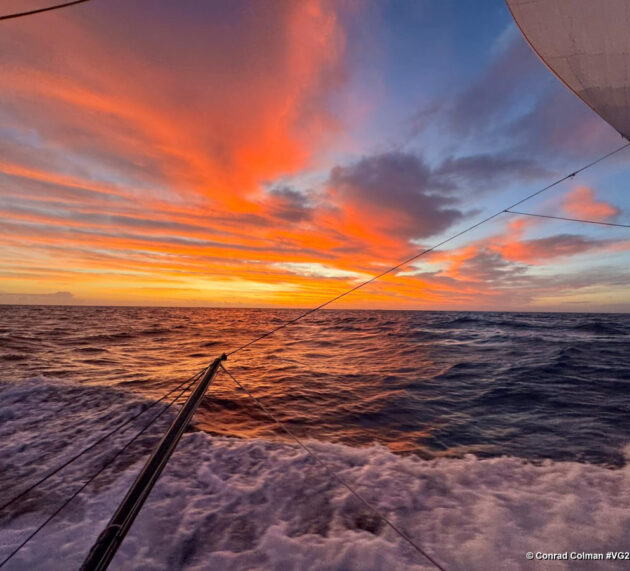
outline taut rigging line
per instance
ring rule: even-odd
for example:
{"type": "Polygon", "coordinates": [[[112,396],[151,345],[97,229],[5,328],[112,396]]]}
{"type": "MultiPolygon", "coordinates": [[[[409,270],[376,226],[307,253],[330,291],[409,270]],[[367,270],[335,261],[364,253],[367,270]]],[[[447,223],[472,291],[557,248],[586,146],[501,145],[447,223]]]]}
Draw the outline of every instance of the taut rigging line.
{"type": "Polygon", "coordinates": [[[431,247],[417,253],[385,271],[366,280],[317,306],[306,311],[294,318],[285,322],[248,342],[227,354],[228,357],[233,355],[261,340],[323,308],[359,289],[387,275],[463,235],[484,224],[517,206],[543,193],[612,156],[629,147],[630,141],[571,173],[536,191],[508,206],[454,234],[431,247]]]}
{"type": "Polygon", "coordinates": [[[46,7],[23,12],[4,15],[0,15],[0,21],[12,19],[20,18],[37,14],[60,9],[68,7],[89,1],[90,0],[73,0],[73,1],[46,7]]]}

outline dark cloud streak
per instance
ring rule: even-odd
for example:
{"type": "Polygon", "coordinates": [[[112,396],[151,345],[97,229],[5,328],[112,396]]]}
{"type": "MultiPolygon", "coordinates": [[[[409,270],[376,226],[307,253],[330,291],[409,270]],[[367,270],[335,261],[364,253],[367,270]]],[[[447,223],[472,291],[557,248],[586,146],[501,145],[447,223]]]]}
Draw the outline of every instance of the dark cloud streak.
{"type": "Polygon", "coordinates": [[[452,224],[464,216],[460,210],[450,207],[457,201],[445,193],[456,188],[448,180],[436,175],[419,156],[400,152],[392,152],[363,158],[356,163],[348,166],[338,166],[332,169],[330,177],[330,184],[337,194],[339,202],[378,215],[379,212],[383,214],[380,224],[393,233],[408,238],[424,238],[445,230],[452,224]]]}

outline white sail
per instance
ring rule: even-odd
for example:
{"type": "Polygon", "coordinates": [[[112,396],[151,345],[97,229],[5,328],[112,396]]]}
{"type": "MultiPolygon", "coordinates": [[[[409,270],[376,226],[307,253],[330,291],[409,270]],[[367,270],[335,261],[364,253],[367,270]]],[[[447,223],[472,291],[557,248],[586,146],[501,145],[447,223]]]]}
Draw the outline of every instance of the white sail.
{"type": "Polygon", "coordinates": [[[513,17],[532,48],[542,60],[567,86],[625,138],[630,137],[630,0],[506,0],[513,17]]]}

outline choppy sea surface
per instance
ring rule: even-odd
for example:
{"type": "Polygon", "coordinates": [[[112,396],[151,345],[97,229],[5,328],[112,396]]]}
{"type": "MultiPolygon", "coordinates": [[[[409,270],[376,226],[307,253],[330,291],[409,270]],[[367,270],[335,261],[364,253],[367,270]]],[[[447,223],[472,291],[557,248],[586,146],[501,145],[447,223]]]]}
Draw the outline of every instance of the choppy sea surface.
{"type": "MultiPolygon", "coordinates": [[[[321,311],[230,357],[225,366],[325,461],[447,569],[616,569],[629,562],[604,560],[528,561],[526,552],[581,554],[630,550],[630,376],[630,315],[607,314],[321,311]]],[[[186,434],[114,561],[115,569],[430,569],[433,565],[404,543],[277,428],[245,393],[221,372],[195,416],[195,429],[186,434]]],[[[0,306],[0,505],[70,457],[148,406],[223,352],[229,352],[299,313],[291,310],[0,306]]],[[[174,412],[171,408],[5,565],[7,569],[77,569],[174,412]]],[[[146,418],[163,408],[165,400],[0,514],[0,562],[143,426],[146,418]]]]}

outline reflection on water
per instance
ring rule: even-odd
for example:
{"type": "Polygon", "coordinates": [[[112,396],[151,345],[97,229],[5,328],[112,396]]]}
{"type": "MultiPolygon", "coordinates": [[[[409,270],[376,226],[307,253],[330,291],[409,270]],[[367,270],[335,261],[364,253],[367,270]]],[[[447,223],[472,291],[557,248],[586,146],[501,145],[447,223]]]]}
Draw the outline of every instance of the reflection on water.
{"type": "MultiPolygon", "coordinates": [[[[362,446],[376,440],[395,450],[429,456],[474,453],[480,456],[506,454],[530,458],[570,459],[618,465],[624,462],[619,451],[630,437],[630,363],[630,315],[356,311],[321,311],[237,354],[225,365],[299,435],[362,446]]],[[[16,381],[40,375],[66,379],[79,383],[122,386],[154,398],[197,371],[221,353],[229,351],[298,314],[293,310],[57,307],[0,307],[0,359],[5,380],[16,381]]],[[[198,426],[208,432],[246,437],[283,438],[258,407],[223,374],[217,378],[196,417],[198,426]]]]}

